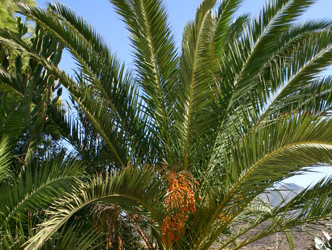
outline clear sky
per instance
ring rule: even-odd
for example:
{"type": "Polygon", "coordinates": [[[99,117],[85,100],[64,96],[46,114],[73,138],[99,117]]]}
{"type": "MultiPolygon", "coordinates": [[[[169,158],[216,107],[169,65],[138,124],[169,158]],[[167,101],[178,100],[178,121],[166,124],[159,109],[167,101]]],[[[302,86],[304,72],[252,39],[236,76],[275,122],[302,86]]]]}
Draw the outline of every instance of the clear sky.
{"type": "MultiPolygon", "coordinates": [[[[125,62],[129,68],[132,68],[132,63],[131,50],[128,37],[129,33],[127,32],[123,23],[115,12],[111,3],[107,0],[61,0],[59,1],[75,10],[89,22],[93,25],[98,32],[102,35],[107,43],[110,47],[113,53],[116,53],[121,60],[125,62]]],[[[201,0],[164,0],[169,16],[169,20],[174,32],[176,41],[179,46],[182,38],[182,32],[185,25],[188,21],[193,19],[195,15],[195,11],[201,2],[201,0]]],[[[315,4],[299,19],[299,22],[310,19],[332,19],[332,0],[317,0],[315,4]]],[[[258,13],[266,1],[264,0],[244,0],[238,14],[250,13],[254,16],[258,13]]],[[[332,169],[325,169],[322,173],[303,176],[290,180],[290,182],[294,182],[300,185],[306,186],[316,180],[321,178],[328,173],[332,174],[332,169]]],[[[74,65],[68,56],[65,54],[60,66],[68,72],[74,65]]],[[[45,0],[36,0],[38,5],[44,7],[51,1],[45,0]]],[[[332,74],[331,69],[326,72],[332,74]]]]}
{"type": "MultiPolygon", "coordinates": [[[[59,1],[75,10],[97,29],[98,32],[103,36],[105,40],[110,46],[113,52],[117,54],[121,60],[125,61],[129,67],[132,61],[130,54],[130,48],[128,36],[128,33],[119,17],[115,12],[111,3],[107,0],[61,0],[59,1]]],[[[181,41],[183,28],[188,21],[194,18],[196,8],[198,7],[202,0],[163,0],[166,6],[168,11],[170,23],[174,31],[176,41],[179,45],[181,41]]],[[[304,16],[304,19],[321,18],[332,18],[332,0],[318,0],[304,16]]],[[[257,14],[263,6],[266,0],[244,0],[239,13],[253,13],[253,15],[257,14]]],[[[45,6],[51,0],[36,0],[39,6],[45,6]]],[[[69,64],[64,68],[71,67],[69,64]]]]}

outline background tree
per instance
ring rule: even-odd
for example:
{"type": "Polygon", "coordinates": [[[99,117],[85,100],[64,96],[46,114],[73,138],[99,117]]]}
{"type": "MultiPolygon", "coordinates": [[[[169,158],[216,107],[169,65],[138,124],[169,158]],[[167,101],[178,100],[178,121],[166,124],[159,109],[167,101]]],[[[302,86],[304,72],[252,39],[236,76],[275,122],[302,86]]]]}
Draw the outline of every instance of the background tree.
{"type": "MultiPolygon", "coordinates": [[[[1,0],[0,3],[0,28],[4,28],[14,32],[19,32],[16,18],[15,17],[15,13],[18,9],[18,3],[25,3],[31,5],[35,5],[35,1],[33,0],[25,0],[21,1],[13,0],[1,0]]],[[[8,67],[6,64],[8,59],[13,59],[9,57],[11,57],[13,53],[10,49],[2,44],[0,44],[0,58],[3,65],[5,64],[7,68],[8,67]]]]}
{"type": "MultiPolygon", "coordinates": [[[[56,120],[63,115],[63,107],[60,101],[61,89],[55,78],[39,63],[27,54],[14,50],[5,44],[1,43],[0,86],[0,184],[1,188],[0,197],[0,237],[1,241],[0,249],[22,249],[22,244],[34,234],[34,228],[46,217],[43,212],[55,199],[59,198],[85,177],[84,170],[81,163],[65,155],[61,146],[56,145],[60,138],[60,127],[56,120]]],[[[60,62],[63,47],[58,43],[56,39],[37,25],[33,29],[33,36],[29,35],[27,25],[19,17],[16,21],[5,23],[5,32],[13,32],[18,39],[25,42],[35,50],[56,65],[60,62]]],[[[60,238],[55,237],[53,242],[49,241],[50,246],[57,245],[57,249],[75,244],[79,241],[84,242],[85,246],[78,246],[80,249],[94,243],[98,237],[86,235],[76,235],[67,231],[60,238]]],[[[13,12],[14,2],[6,2],[4,7],[9,8],[6,13],[14,20],[13,12]]],[[[50,249],[46,243],[45,249],[50,249]]],[[[87,235],[90,230],[86,229],[87,235]]]]}
{"type": "MultiPolygon", "coordinates": [[[[13,153],[24,162],[34,154],[38,158],[47,153],[50,147],[54,150],[59,150],[56,141],[60,139],[59,127],[54,121],[57,112],[63,112],[62,110],[60,97],[62,90],[55,78],[51,75],[37,62],[24,53],[20,53],[1,43],[1,59],[2,63],[0,69],[1,109],[1,118],[2,127],[0,131],[1,138],[5,135],[10,137],[11,142],[16,143],[13,153]],[[42,141],[42,146],[37,144],[42,141]]],[[[61,59],[62,47],[50,34],[46,34],[38,25],[33,30],[33,34],[29,34],[28,23],[22,21],[20,17],[14,18],[14,7],[18,8],[15,2],[7,2],[3,8],[9,15],[8,19],[14,21],[15,28],[6,23],[6,29],[15,32],[20,39],[24,40],[34,48],[57,65],[61,59]]]]}
{"type": "Polygon", "coordinates": [[[32,6],[36,5],[34,0],[1,0],[0,3],[0,28],[5,28],[13,30],[11,31],[16,31],[17,29],[16,22],[14,16],[15,12],[19,9],[18,8],[17,4],[20,3],[28,4],[28,5],[32,6]]]}

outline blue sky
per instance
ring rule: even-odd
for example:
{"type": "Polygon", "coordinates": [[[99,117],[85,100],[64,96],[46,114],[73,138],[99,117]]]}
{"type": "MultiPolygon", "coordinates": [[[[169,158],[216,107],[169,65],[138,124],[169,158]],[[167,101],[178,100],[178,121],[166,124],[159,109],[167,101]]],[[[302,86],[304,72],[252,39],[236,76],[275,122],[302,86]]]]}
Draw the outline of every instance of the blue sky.
{"type": "MultiPolygon", "coordinates": [[[[121,60],[125,61],[128,65],[130,67],[132,63],[132,58],[130,55],[130,48],[128,36],[129,35],[119,17],[115,12],[111,3],[107,0],[61,0],[59,1],[75,10],[89,22],[94,26],[96,30],[100,33],[111,48],[113,53],[116,53],[121,60]]],[[[202,0],[164,0],[164,2],[168,11],[170,23],[174,31],[176,41],[179,45],[181,41],[183,28],[188,21],[194,18],[196,8],[198,7],[202,0]]],[[[332,18],[332,0],[318,0],[304,16],[302,19],[332,18]]],[[[253,15],[257,14],[263,6],[266,1],[264,0],[244,0],[239,13],[253,13],[253,15]]],[[[39,6],[45,6],[51,0],[36,0],[39,6]]],[[[69,60],[63,63],[63,67],[67,69],[71,67],[71,63],[69,60]]]]}
{"type": "MultiPolygon", "coordinates": [[[[129,34],[126,30],[124,25],[108,0],[61,0],[62,3],[70,7],[76,11],[88,21],[102,35],[112,51],[118,55],[119,59],[125,62],[129,68],[133,68],[130,45],[128,38],[129,34]]],[[[195,11],[201,2],[201,0],[164,0],[169,16],[169,20],[174,32],[176,41],[179,46],[182,38],[182,32],[185,25],[188,21],[193,19],[195,15],[195,11]]],[[[315,4],[299,19],[299,22],[312,19],[332,19],[332,0],[317,0],[315,4]]],[[[323,177],[327,174],[332,174],[331,168],[327,169],[318,169],[324,173],[306,175],[293,178],[288,182],[294,182],[300,185],[306,186],[315,181],[323,177]]],[[[263,6],[266,0],[244,0],[238,14],[247,13],[251,13],[255,16],[263,6]]],[[[69,56],[65,54],[60,66],[68,72],[74,65],[69,56]]],[[[44,0],[36,0],[39,6],[45,6],[50,1],[44,0]]],[[[332,69],[326,72],[332,74],[332,69]]]]}

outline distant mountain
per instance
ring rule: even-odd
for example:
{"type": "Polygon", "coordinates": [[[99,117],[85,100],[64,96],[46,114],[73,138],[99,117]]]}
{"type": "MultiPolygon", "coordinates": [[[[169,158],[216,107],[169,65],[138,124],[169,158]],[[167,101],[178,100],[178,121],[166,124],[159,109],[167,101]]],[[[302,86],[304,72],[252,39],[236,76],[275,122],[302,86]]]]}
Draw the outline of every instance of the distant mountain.
{"type": "Polygon", "coordinates": [[[278,187],[279,191],[271,190],[265,193],[258,196],[265,202],[269,203],[274,207],[285,201],[286,203],[288,202],[295,196],[299,193],[304,190],[304,187],[298,185],[293,183],[284,183],[278,187]]]}

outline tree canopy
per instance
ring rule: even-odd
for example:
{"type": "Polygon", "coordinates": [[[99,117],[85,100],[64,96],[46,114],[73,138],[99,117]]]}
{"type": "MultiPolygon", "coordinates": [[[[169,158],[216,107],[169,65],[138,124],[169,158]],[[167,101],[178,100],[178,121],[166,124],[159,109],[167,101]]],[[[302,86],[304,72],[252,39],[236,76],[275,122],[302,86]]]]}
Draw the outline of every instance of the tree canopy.
{"type": "MultiPolygon", "coordinates": [[[[238,249],[273,233],[284,232],[290,239],[293,226],[331,218],[331,177],[327,178],[298,194],[293,198],[274,207],[261,199],[261,195],[272,189],[278,190],[281,181],[306,170],[307,166],[330,166],[332,161],[332,122],[330,118],[332,77],[320,75],[332,61],[332,20],[314,20],[299,24],[296,19],[316,1],[310,0],[270,0],[256,18],[234,15],[242,0],[203,0],[196,13],[195,19],[187,24],[184,30],[181,48],[176,47],[164,5],[161,0],[110,0],[130,32],[134,61],[134,69],[129,69],[114,55],[97,32],[73,10],[59,3],[50,4],[46,9],[21,4],[19,12],[36,23],[35,36],[29,41],[22,39],[22,34],[0,29],[0,42],[28,58],[28,66],[23,70],[18,55],[14,72],[2,67],[0,73],[0,86],[3,93],[15,97],[14,113],[24,106],[24,120],[28,126],[21,130],[21,138],[14,143],[26,145],[22,162],[16,164],[17,173],[10,172],[10,155],[5,140],[0,146],[0,176],[11,175],[10,179],[2,177],[10,187],[0,194],[1,204],[1,238],[5,245],[27,249],[58,249],[71,244],[81,249],[107,249],[123,245],[123,227],[130,225],[145,242],[147,248],[152,250],[154,242],[159,249],[207,249],[213,245],[223,249],[238,249]],[[76,68],[73,77],[58,67],[63,47],[67,49],[75,60],[76,68]],[[50,126],[57,134],[63,148],[57,152],[43,150],[43,137],[51,133],[50,126]],[[68,102],[55,105],[61,94],[60,88],[65,88],[69,94],[68,102]],[[252,229],[256,230],[254,234],[247,234],[252,229]],[[64,150],[69,144],[72,150],[64,150]]],[[[5,127],[1,135],[8,136],[10,129],[21,124],[18,119],[12,125],[5,127]]],[[[5,112],[4,118],[11,117],[5,112]]]]}

